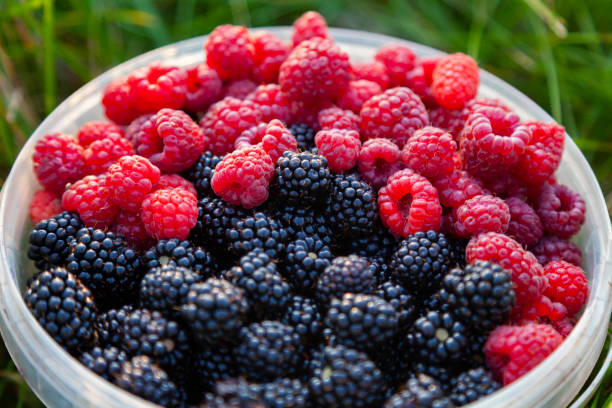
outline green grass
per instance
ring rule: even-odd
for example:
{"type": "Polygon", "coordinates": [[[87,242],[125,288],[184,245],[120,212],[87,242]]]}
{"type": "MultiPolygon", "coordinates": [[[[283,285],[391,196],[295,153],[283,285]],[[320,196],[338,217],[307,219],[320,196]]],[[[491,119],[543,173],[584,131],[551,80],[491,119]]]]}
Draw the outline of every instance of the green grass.
{"type": "MultiPolygon", "coordinates": [[[[337,0],[258,0],[183,0],[178,2],[143,0],[0,0],[0,183],[7,174],[20,148],[45,115],[80,86],[111,67],[141,53],[168,43],[210,32],[216,25],[228,22],[253,26],[289,24],[305,10],[316,9],[325,15],[330,25],[379,32],[408,39],[448,51],[464,51],[474,56],[482,67],[512,84],[537,102],[566,127],[593,167],[608,202],[612,204],[612,131],[609,114],[612,103],[612,27],[610,22],[612,3],[608,0],[577,1],[573,0],[490,0],[450,0],[442,1],[420,0],[343,1],[337,0]]],[[[38,407],[36,401],[14,369],[6,352],[0,351],[0,400],[3,406],[38,407]]],[[[604,406],[610,402],[612,371],[593,406],[604,406]]]]}

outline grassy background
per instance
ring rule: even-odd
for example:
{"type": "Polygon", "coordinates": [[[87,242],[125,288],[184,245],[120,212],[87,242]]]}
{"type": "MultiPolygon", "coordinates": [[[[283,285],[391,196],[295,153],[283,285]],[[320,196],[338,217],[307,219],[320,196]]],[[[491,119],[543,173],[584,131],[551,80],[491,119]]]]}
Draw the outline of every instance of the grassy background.
{"type": "MultiPolygon", "coordinates": [[[[0,0],[0,183],[4,180],[21,146],[40,122],[55,106],[83,84],[112,66],[151,49],[176,41],[210,32],[216,25],[229,22],[254,26],[291,24],[295,18],[308,9],[318,10],[326,17],[330,25],[378,32],[405,38],[448,51],[463,51],[475,57],[481,66],[515,86],[541,105],[566,127],[593,167],[610,207],[612,203],[612,128],[609,124],[612,105],[612,2],[608,0],[523,0],[447,0],[443,1],[421,0],[350,0],[274,0],[264,1],[230,0],[183,0],[179,1],[125,0],[0,0]]],[[[16,371],[5,350],[0,348],[0,405],[4,407],[36,407],[40,404],[16,371]]],[[[612,401],[610,372],[592,407],[606,406],[612,401]]]]}

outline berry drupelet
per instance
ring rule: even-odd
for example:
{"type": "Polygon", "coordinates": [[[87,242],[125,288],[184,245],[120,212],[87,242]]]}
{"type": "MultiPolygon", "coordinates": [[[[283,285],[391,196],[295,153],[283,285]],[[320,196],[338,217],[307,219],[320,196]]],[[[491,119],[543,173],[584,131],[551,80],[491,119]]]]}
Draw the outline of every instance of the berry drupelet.
{"type": "Polygon", "coordinates": [[[298,144],[298,149],[301,151],[308,151],[315,147],[314,139],[315,133],[313,129],[306,124],[300,123],[296,123],[289,126],[289,130],[293,135],[296,139],[298,144]]]}
{"type": "Polygon", "coordinates": [[[343,246],[342,251],[351,254],[356,254],[362,256],[373,258],[380,258],[386,260],[391,256],[393,249],[398,241],[389,231],[389,230],[378,222],[368,236],[358,238],[350,239],[343,246]]]}
{"type": "Polygon", "coordinates": [[[213,191],[211,187],[211,180],[214,173],[215,166],[222,160],[223,156],[217,156],[208,151],[201,155],[197,161],[188,169],[184,171],[183,176],[194,185],[197,191],[198,198],[202,198],[213,195],[213,191]]]}
{"type": "Polygon", "coordinates": [[[205,197],[198,201],[198,217],[197,222],[191,233],[191,238],[194,243],[198,244],[205,245],[209,248],[215,248],[221,251],[227,247],[226,233],[237,220],[246,218],[251,212],[240,207],[228,203],[220,197],[205,197]]]}
{"type": "Polygon", "coordinates": [[[95,323],[98,333],[98,341],[100,346],[105,347],[114,346],[120,348],[122,343],[122,328],[127,317],[133,312],[134,308],[132,305],[125,305],[116,309],[110,309],[105,312],[98,315],[95,323]]]}
{"type": "Polygon", "coordinates": [[[389,303],[398,313],[398,329],[406,328],[415,320],[417,311],[415,298],[405,289],[402,286],[391,281],[386,281],[378,285],[374,293],[375,295],[389,303]]]}
{"type": "Polygon", "coordinates": [[[344,293],[359,293],[366,294],[374,292],[376,281],[376,267],[369,262],[366,258],[355,255],[351,255],[344,257],[338,257],[334,258],[331,264],[326,268],[317,281],[317,289],[316,296],[322,305],[328,305],[333,297],[341,298],[344,293]]]}
{"type": "Polygon", "coordinates": [[[290,151],[285,151],[276,163],[275,170],[275,180],[272,188],[275,190],[277,199],[281,202],[287,202],[304,206],[313,205],[327,196],[331,182],[331,173],[328,167],[327,159],[323,156],[315,155],[309,152],[302,152],[298,153],[290,151]]]}
{"type": "Polygon", "coordinates": [[[264,250],[266,254],[273,258],[282,253],[287,237],[287,232],[277,221],[261,212],[257,212],[251,216],[232,222],[231,228],[226,231],[226,239],[229,245],[230,251],[238,255],[243,255],[256,248],[260,248],[264,250]]]}
{"type": "Polygon", "coordinates": [[[286,205],[279,203],[279,205],[271,208],[272,215],[281,225],[287,232],[288,240],[302,239],[308,236],[312,236],[317,235],[325,245],[331,246],[334,240],[333,233],[324,215],[311,208],[307,208],[299,206],[286,205]]]}
{"type": "Polygon", "coordinates": [[[290,301],[286,310],[280,320],[284,324],[293,326],[298,334],[302,337],[304,342],[312,342],[318,340],[321,332],[323,323],[321,315],[316,304],[312,299],[296,295],[290,301]]]}
{"type": "Polygon", "coordinates": [[[473,369],[469,370],[451,379],[449,396],[453,403],[459,406],[466,405],[488,395],[501,388],[501,384],[493,378],[493,374],[483,367],[473,369]]]}
{"type": "Polygon", "coordinates": [[[468,334],[466,327],[449,313],[442,313],[435,311],[430,311],[416,321],[406,336],[406,341],[408,352],[423,361],[435,363],[439,363],[453,361],[457,361],[463,358],[466,353],[467,348],[468,334]]]}
{"type": "Polygon", "coordinates": [[[83,228],[83,224],[78,214],[65,211],[49,219],[44,220],[37,224],[30,233],[29,238],[28,258],[33,260],[37,268],[41,270],[49,269],[54,266],[64,266],[66,258],[70,252],[70,242],[81,228],[83,228]]]}
{"type": "Polygon", "coordinates": [[[119,373],[122,364],[128,360],[128,356],[126,352],[115,347],[102,348],[97,346],[83,353],[79,357],[79,361],[88,368],[105,379],[111,381],[115,375],[119,373]]]}
{"type": "Polygon", "coordinates": [[[285,258],[283,274],[286,278],[294,290],[303,293],[312,293],[314,287],[319,277],[327,267],[331,264],[332,256],[330,249],[317,235],[312,236],[304,236],[304,238],[289,242],[286,247],[285,254],[285,258]]]}
{"type": "Polygon", "coordinates": [[[191,270],[180,266],[164,266],[150,269],[144,276],[140,284],[139,298],[141,306],[153,310],[157,310],[171,317],[178,317],[179,313],[178,308],[183,302],[192,284],[200,281],[200,276],[191,270]]]}
{"type": "Polygon", "coordinates": [[[424,374],[420,374],[415,377],[408,380],[401,391],[393,396],[384,403],[384,408],[397,408],[412,407],[435,408],[452,408],[454,406],[450,399],[445,396],[443,391],[438,382],[432,378],[424,374]]]}
{"type": "Polygon", "coordinates": [[[218,267],[213,257],[208,251],[201,247],[195,246],[188,240],[181,240],[174,238],[161,240],[143,254],[142,258],[144,266],[148,270],[162,266],[176,266],[191,269],[204,279],[217,273],[218,267]]]}

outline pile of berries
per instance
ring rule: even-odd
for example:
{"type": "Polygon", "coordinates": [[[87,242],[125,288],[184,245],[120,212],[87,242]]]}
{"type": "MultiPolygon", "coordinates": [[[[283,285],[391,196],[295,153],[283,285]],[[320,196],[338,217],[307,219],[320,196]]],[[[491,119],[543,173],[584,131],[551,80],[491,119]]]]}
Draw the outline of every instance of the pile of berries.
{"type": "Polygon", "coordinates": [[[331,38],[322,15],[310,11],[296,20],[290,44],[269,33],[228,25],[217,27],[205,41],[206,62],[186,69],[155,62],[109,84],[101,98],[108,121],[84,123],[76,136],[52,132],[36,143],[33,169],[43,189],[36,193],[29,209],[34,226],[30,235],[28,254],[40,271],[30,280],[23,298],[37,320],[60,345],[96,373],[129,392],[167,407],[431,407],[450,407],[470,403],[516,380],[551,354],[573,328],[589,290],[578,247],[570,241],[585,220],[585,202],[579,194],[556,182],[554,174],[563,155],[564,128],[554,123],[524,122],[500,100],[478,99],[479,71],[474,59],[461,53],[422,59],[402,44],[381,47],[372,62],[353,63],[331,38]]]}

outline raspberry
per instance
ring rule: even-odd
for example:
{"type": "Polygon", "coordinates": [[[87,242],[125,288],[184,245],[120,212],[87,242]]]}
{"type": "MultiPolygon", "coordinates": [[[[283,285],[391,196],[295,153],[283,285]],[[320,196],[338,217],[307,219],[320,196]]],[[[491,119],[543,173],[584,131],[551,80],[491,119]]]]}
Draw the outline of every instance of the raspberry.
{"type": "Polygon", "coordinates": [[[152,192],[157,190],[166,189],[181,188],[197,196],[197,191],[193,184],[179,175],[177,174],[165,174],[161,175],[157,183],[153,187],[152,192]]]}
{"type": "Polygon", "coordinates": [[[437,64],[442,58],[442,56],[433,56],[429,57],[418,58],[418,63],[423,69],[424,77],[427,84],[431,85],[433,81],[433,72],[437,64]]]}
{"type": "Polygon", "coordinates": [[[29,209],[29,215],[33,225],[35,225],[44,220],[48,219],[61,212],[62,212],[60,197],[57,193],[43,189],[36,192],[33,197],[29,209]]]}
{"type": "Polygon", "coordinates": [[[61,133],[49,133],[37,142],[34,148],[35,149],[32,159],[34,163],[34,171],[37,178],[41,185],[46,189],[59,193],[63,192],[67,183],[73,182],[81,178],[85,173],[85,161],[83,155],[83,148],[69,135],[61,133]]]}
{"type": "Polygon", "coordinates": [[[508,206],[502,199],[489,195],[478,195],[464,202],[461,206],[456,209],[456,214],[455,231],[461,236],[467,238],[489,231],[503,233],[507,231],[510,220],[510,214],[508,206]]]}
{"type": "Polygon", "coordinates": [[[534,186],[539,186],[545,183],[554,173],[560,163],[564,147],[565,133],[565,129],[561,126],[553,122],[549,123],[537,122],[528,122],[524,124],[530,129],[532,136],[531,141],[525,150],[519,161],[515,172],[524,183],[534,186]]]}
{"type": "Polygon", "coordinates": [[[432,90],[435,98],[439,105],[447,109],[461,109],[467,102],[475,97],[478,89],[479,81],[479,73],[477,63],[469,56],[462,53],[456,53],[443,57],[437,63],[432,74],[432,90]]]}
{"type": "Polygon", "coordinates": [[[204,45],[204,49],[206,53],[206,62],[208,66],[214,69],[222,80],[237,79],[248,77],[255,65],[255,50],[247,28],[242,26],[226,25],[220,25],[215,28],[208,37],[204,45]]]}
{"type": "Polygon", "coordinates": [[[204,150],[205,142],[205,137],[197,124],[183,111],[163,108],[142,125],[136,136],[138,143],[136,147],[136,153],[146,157],[162,171],[169,173],[178,172],[188,168],[197,160],[204,150]]]}
{"type": "Polygon", "coordinates": [[[359,63],[351,63],[351,81],[365,80],[373,82],[379,85],[381,89],[381,91],[387,88],[389,84],[389,76],[387,73],[385,64],[379,61],[369,61],[371,62],[359,63]]]}
{"type": "Polygon", "coordinates": [[[137,110],[143,113],[154,113],[163,108],[180,109],[182,108],[186,98],[187,88],[187,76],[185,72],[177,67],[165,66],[161,62],[157,62],[145,67],[141,68],[133,72],[128,76],[127,81],[131,91],[133,103],[137,110]]]}
{"type": "Polygon", "coordinates": [[[554,302],[548,297],[543,295],[531,303],[522,305],[517,305],[512,309],[509,321],[513,324],[520,325],[531,322],[540,323],[548,323],[552,324],[568,318],[568,312],[566,306],[559,302],[554,302]]]}
{"type": "Polygon", "coordinates": [[[548,285],[544,293],[547,296],[553,301],[561,302],[567,309],[569,314],[573,315],[579,312],[585,303],[588,296],[588,282],[584,272],[581,268],[564,261],[550,261],[544,268],[544,273],[548,279],[548,285]]]}
{"type": "Polygon", "coordinates": [[[263,31],[259,31],[251,36],[255,52],[255,67],[252,75],[260,82],[265,83],[278,83],[279,70],[282,63],[287,57],[289,53],[289,46],[281,39],[276,35],[263,31]]]}
{"type": "Polygon", "coordinates": [[[134,104],[134,98],[131,87],[128,83],[127,78],[120,78],[107,85],[103,92],[102,103],[107,118],[120,125],[128,125],[141,114],[136,108],[134,104]]]}
{"type": "Polygon", "coordinates": [[[259,124],[248,129],[241,133],[236,139],[234,143],[234,150],[237,150],[255,145],[261,142],[266,132],[266,129],[268,125],[267,123],[259,123],[259,124]]]}
{"type": "Polygon", "coordinates": [[[496,377],[506,385],[514,381],[535,367],[557,348],[564,339],[552,326],[544,324],[528,324],[523,326],[500,326],[491,333],[484,347],[487,364],[496,377]]]}
{"type": "Polygon", "coordinates": [[[542,225],[538,216],[533,208],[528,204],[516,197],[512,197],[505,200],[510,212],[510,223],[507,231],[507,235],[513,238],[518,242],[525,246],[533,246],[542,238],[543,232],[542,225]]]}
{"type": "Polygon", "coordinates": [[[198,212],[197,205],[197,200],[195,195],[180,188],[168,189],[158,190],[150,194],[143,200],[141,208],[141,216],[147,233],[157,239],[171,238],[186,239],[189,235],[190,230],[194,227],[197,221],[198,212]]]}
{"type": "Polygon", "coordinates": [[[285,94],[281,92],[280,86],[276,84],[259,85],[252,93],[248,95],[246,99],[251,101],[258,105],[258,108],[261,113],[261,120],[264,122],[268,122],[274,119],[278,119],[284,123],[288,123],[290,118],[289,102],[285,94]]]}
{"type": "Polygon", "coordinates": [[[82,153],[85,160],[86,172],[90,175],[96,175],[106,172],[110,166],[123,156],[134,154],[134,149],[129,141],[117,133],[109,133],[106,138],[94,142],[82,153]]]}
{"type": "Polygon", "coordinates": [[[354,80],[349,82],[349,84],[343,95],[338,99],[337,104],[339,108],[351,110],[353,113],[359,114],[363,105],[367,100],[376,95],[382,93],[382,89],[379,84],[371,81],[363,80],[354,80]]]}
{"type": "Polygon", "coordinates": [[[489,98],[477,98],[479,99],[474,99],[467,102],[464,107],[461,111],[462,112],[463,120],[466,121],[471,114],[475,112],[479,109],[488,107],[493,108],[498,108],[510,114],[512,111],[508,106],[499,99],[489,98]]]}
{"type": "Polygon", "coordinates": [[[268,186],[273,176],[274,166],[269,155],[260,146],[253,146],[229,153],[222,161],[218,163],[211,181],[211,185],[215,193],[231,204],[240,205],[246,208],[253,208],[265,202],[268,197],[268,186]]]}
{"type": "Polygon", "coordinates": [[[95,141],[104,139],[109,133],[116,133],[124,137],[124,132],[122,128],[116,124],[111,122],[97,121],[92,121],[84,124],[79,130],[76,136],[79,144],[85,148],[95,141]]]}
{"type": "Polygon", "coordinates": [[[499,108],[480,108],[469,116],[463,130],[460,146],[465,162],[468,171],[474,174],[492,177],[492,173],[496,175],[504,172],[509,168],[517,163],[530,141],[531,133],[527,127],[521,124],[519,116],[512,112],[507,112],[499,108]]]}
{"type": "Polygon", "coordinates": [[[303,41],[315,38],[321,38],[325,39],[330,38],[327,29],[327,23],[322,15],[315,11],[308,11],[300,16],[299,18],[294,21],[293,26],[292,45],[294,48],[303,41]]]}
{"type": "Polygon", "coordinates": [[[556,184],[552,185],[546,184],[542,189],[540,196],[537,201],[536,209],[545,231],[550,234],[558,237],[568,239],[578,232],[585,220],[586,205],[584,200],[579,193],[574,192],[567,187],[563,185],[556,184]]]}
{"type": "Polygon", "coordinates": [[[311,104],[316,101],[319,105],[325,101],[331,101],[341,96],[347,88],[349,80],[349,64],[348,55],[329,39],[315,38],[300,43],[291,53],[280,67],[279,82],[282,90],[290,100],[300,100],[311,104]]]}
{"type": "Polygon", "coordinates": [[[400,159],[400,150],[397,145],[387,139],[379,138],[375,138],[366,141],[363,145],[360,151],[358,163],[359,173],[362,178],[377,189],[383,186],[387,183],[388,178],[404,167],[400,159]]]}
{"type": "Polygon", "coordinates": [[[397,237],[405,237],[418,231],[439,230],[441,223],[442,209],[439,202],[436,190],[427,179],[410,169],[405,169],[399,171],[389,178],[385,187],[380,189],[378,197],[378,203],[380,211],[380,217],[384,225],[397,237]]]}
{"type": "Polygon", "coordinates": [[[297,151],[297,141],[291,133],[283,124],[280,120],[274,119],[267,126],[264,134],[261,140],[261,145],[263,149],[270,157],[274,164],[285,151],[297,151]]]}
{"type": "Polygon", "coordinates": [[[252,80],[247,78],[230,80],[224,88],[224,97],[233,97],[239,99],[244,99],[252,92],[257,88],[258,84],[252,80]]]}
{"type": "Polygon", "coordinates": [[[127,211],[119,211],[110,230],[117,234],[125,237],[131,246],[143,249],[150,247],[154,242],[147,232],[139,213],[135,213],[127,211]]]}
{"type": "Polygon", "coordinates": [[[402,150],[401,157],[403,163],[428,179],[434,181],[439,178],[446,176],[453,172],[454,168],[453,156],[456,151],[457,147],[455,142],[450,134],[440,129],[429,126],[427,126],[414,132],[402,150]]]}
{"type": "Polygon", "coordinates": [[[398,44],[392,44],[380,47],[374,58],[385,65],[386,70],[390,80],[390,87],[401,86],[405,86],[405,75],[414,68],[417,58],[414,52],[409,47],[398,44]]]}
{"type": "Polygon", "coordinates": [[[140,205],[145,196],[152,190],[154,185],[158,182],[160,175],[160,170],[144,157],[135,155],[121,157],[118,162],[110,166],[106,180],[106,185],[111,192],[112,200],[122,209],[133,212],[138,212],[140,209],[140,205]]]}
{"type": "Polygon", "coordinates": [[[124,137],[131,143],[133,147],[137,150],[139,145],[138,134],[141,127],[154,115],[150,114],[145,114],[139,116],[131,122],[125,131],[124,137]]]}
{"type": "Polygon", "coordinates": [[[341,129],[359,131],[360,121],[360,117],[352,111],[343,109],[336,107],[332,107],[321,110],[318,114],[318,120],[321,130],[337,129],[341,129]]]}
{"type": "MultiPolygon", "coordinates": [[[[493,179],[485,179],[484,182],[485,187],[493,194],[503,198],[507,198],[514,197],[526,201],[528,200],[531,194],[526,185],[521,182],[518,178],[510,173],[507,173],[499,175],[493,179]]],[[[539,190],[537,194],[539,195],[539,190]]]]}
{"type": "Polygon", "coordinates": [[[389,89],[365,102],[360,113],[361,121],[361,135],[366,140],[372,138],[382,137],[392,139],[401,149],[415,131],[427,125],[429,120],[425,106],[413,91],[405,87],[398,87],[389,89]]]}
{"type": "Polygon", "coordinates": [[[581,266],[582,253],[579,247],[574,243],[570,241],[553,236],[546,236],[539,241],[531,250],[531,251],[536,257],[541,265],[545,265],[549,262],[554,261],[565,261],[577,266],[581,266]]]}
{"type": "Polygon", "coordinates": [[[328,161],[329,169],[336,173],[342,173],[353,168],[357,162],[361,146],[358,133],[353,130],[345,130],[331,129],[318,131],[315,137],[315,143],[318,149],[319,154],[325,157],[328,161]]]}
{"type": "Polygon", "coordinates": [[[438,179],[433,183],[438,191],[441,204],[446,207],[456,208],[462,205],[466,200],[485,193],[485,191],[481,181],[473,177],[463,170],[456,170],[447,176],[438,179]]]}
{"type": "Polygon", "coordinates": [[[111,225],[119,209],[112,199],[110,190],[106,185],[106,175],[92,176],[87,176],[73,184],[66,190],[62,196],[62,206],[65,210],[77,212],[85,225],[97,228],[103,228],[111,225]]]}
{"type": "Polygon", "coordinates": [[[318,130],[318,112],[333,105],[328,101],[307,103],[303,101],[290,101],[290,124],[305,124],[314,130],[318,130]]]}
{"type": "Polygon", "coordinates": [[[186,111],[194,113],[205,112],[209,106],[221,98],[222,94],[223,84],[216,71],[204,64],[200,64],[185,71],[187,78],[186,85],[187,89],[184,107],[186,111]]]}
{"type": "Polygon", "coordinates": [[[432,126],[448,131],[458,142],[460,134],[463,129],[465,122],[464,113],[465,109],[461,110],[449,110],[442,107],[436,107],[436,108],[429,110],[429,116],[432,126]]]}
{"type": "Polygon", "coordinates": [[[478,260],[487,261],[498,264],[503,268],[511,271],[513,280],[517,304],[527,304],[540,297],[544,291],[546,284],[546,279],[543,273],[542,267],[532,253],[523,249],[521,245],[508,236],[494,232],[488,232],[472,238],[468,244],[466,250],[466,262],[472,263],[478,260]]]}
{"type": "Polygon", "coordinates": [[[216,155],[220,155],[230,152],[234,149],[234,143],[237,137],[244,131],[258,124],[261,120],[261,113],[258,106],[251,101],[242,101],[235,98],[229,97],[223,99],[211,106],[207,112],[202,118],[199,123],[204,135],[204,144],[207,150],[216,155]]]}

